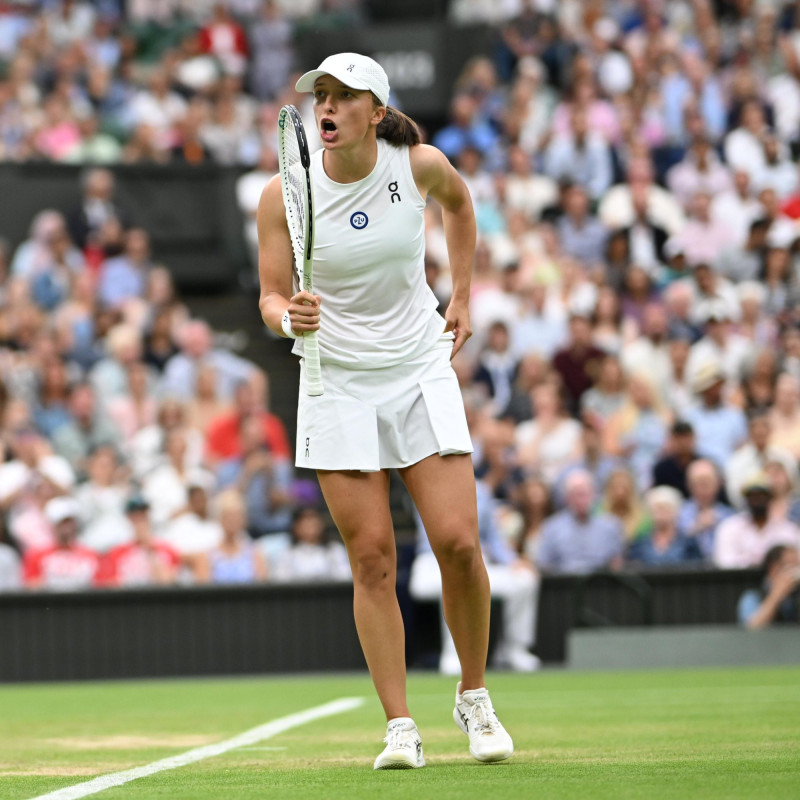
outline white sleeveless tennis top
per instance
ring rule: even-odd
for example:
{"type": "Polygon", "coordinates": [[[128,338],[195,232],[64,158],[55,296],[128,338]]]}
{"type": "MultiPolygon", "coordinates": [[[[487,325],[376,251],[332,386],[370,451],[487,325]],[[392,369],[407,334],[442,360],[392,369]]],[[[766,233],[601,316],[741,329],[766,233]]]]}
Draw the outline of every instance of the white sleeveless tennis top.
{"type": "MultiPolygon", "coordinates": [[[[411,169],[408,146],[395,147],[378,138],[378,157],[374,169],[366,178],[351,184],[336,183],[327,176],[323,167],[323,149],[312,154],[312,175],[316,225],[313,276],[313,290],[322,298],[320,326],[318,337],[321,362],[357,369],[394,366],[418,355],[435,345],[445,326],[444,319],[436,312],[437,300],[425,281],[424,267],[425,235],[424,213],[425,203],[416,186],[411,169]]],[[[293,352],[302,355],[302,338],[294,343],[293,352]]]]}

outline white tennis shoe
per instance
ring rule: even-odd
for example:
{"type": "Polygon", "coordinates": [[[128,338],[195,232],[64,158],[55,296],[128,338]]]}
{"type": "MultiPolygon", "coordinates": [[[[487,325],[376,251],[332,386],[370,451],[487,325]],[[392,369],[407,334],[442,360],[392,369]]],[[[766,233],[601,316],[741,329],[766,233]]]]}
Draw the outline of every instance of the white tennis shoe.
{"type": "Polygon", "coordinates": [[[411,769],[425,766],[420,734],[412,718],[396,718],[389,721],[387,728],[387,734],[384,740],[386,746],[382,753],[375,759],[374,770],[391,769],[411,769]]]}
{"type": "Polygon", "coordinates": [[[455,706],[453,714],[454,720],[459,727],[469,737],[469,752],[477,760],[483,762],[495,762],[504,760],[510,757],[514,751],[513,741],[498,719],[487,690],[483,688],[460,692],[461,684],[457,688],[455,706]]]}

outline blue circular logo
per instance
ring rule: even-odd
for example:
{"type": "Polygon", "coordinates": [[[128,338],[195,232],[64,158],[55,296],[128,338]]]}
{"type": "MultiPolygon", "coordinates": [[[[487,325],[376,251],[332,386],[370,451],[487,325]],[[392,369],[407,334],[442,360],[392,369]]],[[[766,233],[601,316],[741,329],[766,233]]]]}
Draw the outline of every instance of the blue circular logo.
{"type": "Polygon", "coordinates": [[[350,223],[355,229],[360,230],[366,227],[368,223],[368,217],[366,213],[362,212],[356,212],[352,214],[350,219],[350,223]]]}

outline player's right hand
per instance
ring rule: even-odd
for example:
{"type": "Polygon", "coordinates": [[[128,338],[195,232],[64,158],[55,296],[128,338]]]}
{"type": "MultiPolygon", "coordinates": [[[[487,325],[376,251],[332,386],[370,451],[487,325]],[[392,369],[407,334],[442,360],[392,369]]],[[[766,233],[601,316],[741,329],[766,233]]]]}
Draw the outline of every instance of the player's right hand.
{"type": "Polygon", "coordinates": [[[321,297],[305,291],[300,291],[291,298],[288,309],[293,331],[298,334],[318,330],[320,326],[320,311],[321,297]]]}

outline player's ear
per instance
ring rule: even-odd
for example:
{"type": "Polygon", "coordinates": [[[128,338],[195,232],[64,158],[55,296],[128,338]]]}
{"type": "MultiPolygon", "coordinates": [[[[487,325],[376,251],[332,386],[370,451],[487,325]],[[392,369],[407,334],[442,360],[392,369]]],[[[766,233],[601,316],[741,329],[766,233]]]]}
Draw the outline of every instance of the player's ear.
{"type": "Polygon", "coordinates": [[[385,117],[387,113],[387,107],[380,105],[378,106],[374,106],[371,121],[371,123],[377,126],[385,117]]]}

